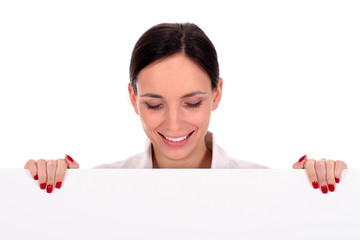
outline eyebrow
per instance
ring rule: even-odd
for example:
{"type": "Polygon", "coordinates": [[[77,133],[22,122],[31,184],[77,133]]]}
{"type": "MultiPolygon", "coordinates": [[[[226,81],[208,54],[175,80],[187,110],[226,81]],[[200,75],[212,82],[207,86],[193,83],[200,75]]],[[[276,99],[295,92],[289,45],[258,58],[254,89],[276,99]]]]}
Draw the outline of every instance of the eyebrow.
{"type": "MultiPolygon", "coordinates": [[[[180,98],[184,99],[183,98],[191,97],[202,94],[208,94],[205,92],[199,91],[195,91],[184,95],[180,98]]],[[[142,97],[158,98],[165,98],[162,96],[157,94],[147,93],[148,94],[144,94],[139,97],[142,97]]]]}

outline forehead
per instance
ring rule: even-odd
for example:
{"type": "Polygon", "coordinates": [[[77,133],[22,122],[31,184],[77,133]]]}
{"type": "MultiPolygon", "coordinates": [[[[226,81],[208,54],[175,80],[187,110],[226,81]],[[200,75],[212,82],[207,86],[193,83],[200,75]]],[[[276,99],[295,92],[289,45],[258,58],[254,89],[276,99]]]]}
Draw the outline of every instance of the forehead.
{"type": "Polygon", "coordinates": [[[160,60],[153,63],[141,70],[138,75],[137,88],[140,93],[150,92],[153,93],[160,93],[165,96],[167,94],[176,95],[198,90],[207,91],[211,91],[211,82],[206,72],[195,63],[195,62],[185,55],[180,53],[160,60]]]}

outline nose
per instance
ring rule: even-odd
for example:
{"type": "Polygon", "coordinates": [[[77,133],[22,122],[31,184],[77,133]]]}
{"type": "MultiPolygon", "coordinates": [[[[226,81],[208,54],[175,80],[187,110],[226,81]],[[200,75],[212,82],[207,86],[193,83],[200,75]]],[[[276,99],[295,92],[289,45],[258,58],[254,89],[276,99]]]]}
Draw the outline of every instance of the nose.
{"type": "Polygon", "coordinates": [[[166,125],[166,128],[171,131],[175,131],[174,132],[181,129],[182,120],[182,116],[181,112],[179,108],[175,106],[167,108],[167,112],[165,121],[166,125]]]}

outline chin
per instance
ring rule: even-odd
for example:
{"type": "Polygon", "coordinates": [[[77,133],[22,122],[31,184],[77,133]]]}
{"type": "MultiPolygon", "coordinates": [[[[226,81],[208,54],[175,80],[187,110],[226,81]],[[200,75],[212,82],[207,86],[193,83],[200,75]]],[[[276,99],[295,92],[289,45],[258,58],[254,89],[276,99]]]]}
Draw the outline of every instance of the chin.
{"type": "Polygon", "coordinates": [[[184,159],[186,159],[190,155],[192,154],[187,152],[181,151],[171,151],[173,152],[168,152],[164,154],[167,158],[175,161],[180,161],[184,159]]]}
{"type": "Polygon", "coordinates": [[[193,146],[194,145],[190,145],[177,148],[166,146],[163,145],[163,142],[162,145],[160,148],[157,149],[161,152],[161,154],[164,156],[169,159],[174,160],[180,160],[185,159],[189,156],[190,156],[193,151],[194,151],[193,146]]]}

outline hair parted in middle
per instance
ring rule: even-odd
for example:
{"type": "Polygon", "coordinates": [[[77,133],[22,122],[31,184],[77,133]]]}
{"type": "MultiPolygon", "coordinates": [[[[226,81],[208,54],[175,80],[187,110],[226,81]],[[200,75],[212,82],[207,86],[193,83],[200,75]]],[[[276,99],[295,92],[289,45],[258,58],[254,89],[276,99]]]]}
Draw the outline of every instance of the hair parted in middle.
{"type": "Polygon", "coordinates": [[[219,77],[219,66],[215,47],[207,36],[197,25],[190,23],[162,23],[154,26],[145,32],[136,43],[133,50],[130,63],[130,82],[135,94],[137,94],[137,90],[136,86],[137,76],[141,70],[150,64],[160,59],[165,58],[177,53],[182,53],[191,59],[201,68],[207,73],[211,81],[211,85],[213,90],[217,88],[219,77]]]}

